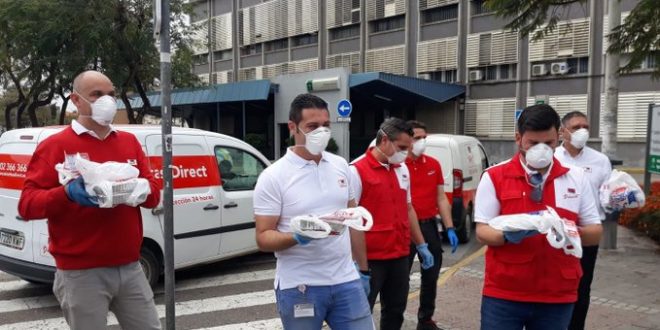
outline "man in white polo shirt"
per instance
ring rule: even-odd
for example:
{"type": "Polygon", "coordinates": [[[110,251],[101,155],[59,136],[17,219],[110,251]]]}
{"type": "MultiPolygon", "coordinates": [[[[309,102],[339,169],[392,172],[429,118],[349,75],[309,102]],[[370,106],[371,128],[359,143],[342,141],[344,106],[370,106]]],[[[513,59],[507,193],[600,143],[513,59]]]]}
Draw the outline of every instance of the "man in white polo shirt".
{"type": "Polygon", "coordinates": [[[330,138],[330,120],[326,102],[319,97],[309,94],[301,94],[294,99],[291,105],[288,127],[296,145],[288,149],[286,155],[263,171],[258,180],[253,197],[256,226],[256,240],[261,251],[274,251],[277,258],[275,288],[278,311],[285,329],[320,330],[325,320],[333,329],[370,329],[374,327],[366,292],[369,288],[369,277],[364,236],[362,232],[349,229],[338,234],[315,240],[293,232],[290,225],[292,217],[304,215],[322,215],[346,208],[356,206],[350,181],[351,176],[348,164],[343,158],[324,151],[330,138]],[[354,260],[360,271],[354,265],[354,260]]]}
{"type": "MultiPolygon", "coordinates": [[[[612,171],[611,164],[608,157],[602,153],[586,146],[589,135],[589,123],[586,115],[578,111],[574,111],[565,115],[562,119],[562,127],[560,131],[564,142],[555,151],[555,157],[564,164],[572,165],[583,169],[592,189],[595,200],[599,200],[599,188],[609,177],[612,171]]],[[[590,286],[592,281],[598,250],[600,235],[590,242],[582,241],[583,256],[580,261],[584,275],[580,281],[578,292],[578,299],[575,304],[569,330],[583,330],[590,301],[590,286]]],[[[603,208],[597,205],[601,221],[606,219],[603,208]]]]}

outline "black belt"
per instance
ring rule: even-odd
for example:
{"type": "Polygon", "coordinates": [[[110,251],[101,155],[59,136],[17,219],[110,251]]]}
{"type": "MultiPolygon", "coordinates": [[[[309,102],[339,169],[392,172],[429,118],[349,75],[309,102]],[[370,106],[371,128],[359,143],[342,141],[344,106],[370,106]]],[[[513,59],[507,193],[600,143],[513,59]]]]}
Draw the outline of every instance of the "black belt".
{"type": "Polygon", "coordinates": [[[419,219],[418,220],[419,223],[423,223],[432,221],[434,222],[436,221],[436,217],[429,217],[431,218],[419,219]]]}

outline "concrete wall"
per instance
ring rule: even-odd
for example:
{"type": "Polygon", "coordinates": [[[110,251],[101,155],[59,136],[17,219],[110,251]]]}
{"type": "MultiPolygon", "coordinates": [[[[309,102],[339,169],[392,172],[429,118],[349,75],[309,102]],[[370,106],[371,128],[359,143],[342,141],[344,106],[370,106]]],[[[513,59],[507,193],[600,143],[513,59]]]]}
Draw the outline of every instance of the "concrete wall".
{"type": "Polygon", "coordinates": [[[514,97],[516,96],[516,84],[515,80],[510,82],[502,83],[491,83],[473,84],[469,86],[471,99],[503,98],[514,97]]]}
{"type": "Polygon", "coordinates": [[[302,46],[294,48],[291,49],[291,60],[293,61],[307,59],[314,58],[318,57],[318,47],[317,45],[313,45],[311,46],[302,46]]]}
{"type": "Polygon", "coordinates": [[[434,39],[440,39],[449,37],[453,37],[458,35],[458,20],[451,20],[443,22],[427,24],[420,27],[420,40],[423,41],[434,39]]]}
{"type": "Polygon", "coordinates": [[[307,93],[306,86],[306,81],[310,79],[319,79],[335,77],[339,77],[340,81],[340,90],[317,92],[312,93],[324,99],[328,104],[331,121],[332,136],[339,147],[338,154],[348,160],[349,158],[349,123],[337,122],[337,105],[340,100],[349,98],[348,80],[350,73],[349,68],[336,68],[332,69],[324,70],[314,72],[280,76],[273,78],[272,82],[279,85],[279,90],[274,96],[275,132],[275,159],[279,159],[280,141],[281,140],[278,125],[288,123],[288,114],[291,101],[298,95],[303,93],[307,93]]]}
{"type": "Polygon", "coordinates": [[[279,63],[288,62],[289,54],[288,50],[277,50],[279,51],[267,52],[265,54],[265,63],[266,65],[279,63]]]}
{"type": "Polygon", "coordinates": [[[388,47],[392,46],[403,45],[405,42],[406,31],[402,30],[391,32],[383,32],[369,35],[369,49],[388,47]]]}
{"type": "Polygon", "coordinates": [[[351,39],[342,39],[334,41],[329,42],[329,55],[360,51],[360,38],[353,38],[351,39]]]}

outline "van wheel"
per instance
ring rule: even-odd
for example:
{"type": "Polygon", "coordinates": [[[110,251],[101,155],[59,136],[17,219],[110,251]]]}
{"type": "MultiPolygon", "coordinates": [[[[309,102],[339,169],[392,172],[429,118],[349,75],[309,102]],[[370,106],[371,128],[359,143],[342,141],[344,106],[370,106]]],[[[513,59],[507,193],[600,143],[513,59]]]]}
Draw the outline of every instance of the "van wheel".
{"type": "Polygon", "coordinates": [[[461,224],[457,231],[457,236],[460,243],[466,243],[470,241],[472,230],[473,218],[473,214],[471,207],[463,213],[461,224]]]}
{"type": "Polygon", "coordinates": [[[161,271],[161,263],[153,251],[145,247],[141,247],[139,262],[151,287],[153,287],[157,284],[160,277],[161,271]]]}

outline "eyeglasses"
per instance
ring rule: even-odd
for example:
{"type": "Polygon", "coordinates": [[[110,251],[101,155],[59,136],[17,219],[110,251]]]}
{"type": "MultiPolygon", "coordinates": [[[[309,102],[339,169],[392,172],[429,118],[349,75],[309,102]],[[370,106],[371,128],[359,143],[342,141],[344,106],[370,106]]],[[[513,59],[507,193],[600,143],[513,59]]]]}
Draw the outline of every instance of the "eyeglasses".
{"type": "Polygon", "coordinates": [[[541,201],[543,197],[543,175],[540,173],[533,173],[529,178],[529,182],[533,187],[533,189],[530,195],[530,198],[535,202],[541,202],[541,201]]]}

